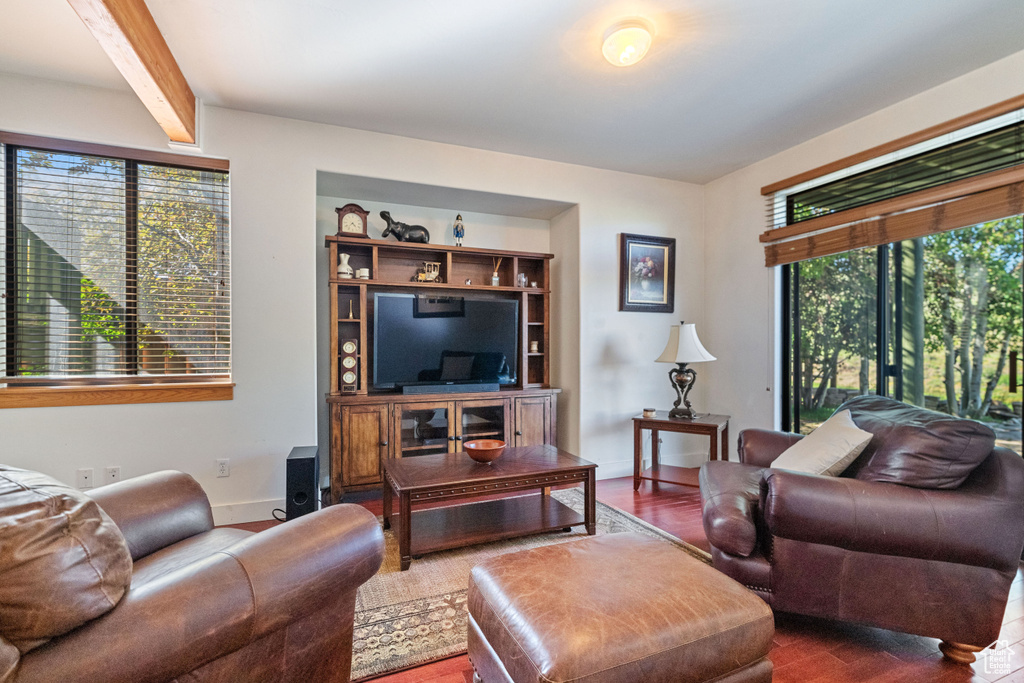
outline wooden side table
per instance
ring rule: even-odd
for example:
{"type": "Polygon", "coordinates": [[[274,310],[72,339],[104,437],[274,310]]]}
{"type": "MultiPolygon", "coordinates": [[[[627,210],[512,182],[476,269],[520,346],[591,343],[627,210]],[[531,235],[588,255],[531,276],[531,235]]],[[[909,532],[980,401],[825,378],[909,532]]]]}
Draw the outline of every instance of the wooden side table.
{"type": "Polygon", "coordinates": [[[728,426],[730,415],[699,415],[693,419],[668,418],[667,411],[658,411],[655,417],[637,416],[633,418],[634,426],[634,490],[638,490],[642,480],[646,479],[655,482],[671,483],[688,486],[699,486],[698,479],[699,468],[687,468],[659,464],[659,431],[665,431],[708,436],[710,440],[709,459],[716,460],[719,456],[719,443],[721,450],[721,460],[728,460],[728,426]],[[642,471],[642,432],[646,429],[652,432],[652,467],[642,471]]]}

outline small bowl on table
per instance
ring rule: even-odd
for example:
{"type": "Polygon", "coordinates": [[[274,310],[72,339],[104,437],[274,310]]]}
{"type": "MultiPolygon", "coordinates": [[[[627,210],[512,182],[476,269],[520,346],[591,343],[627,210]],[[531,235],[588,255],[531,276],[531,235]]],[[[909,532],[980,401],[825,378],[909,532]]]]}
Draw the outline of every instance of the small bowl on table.
{"type": "Polygon", "coordinates": [[[463,442],[463,447],[473,461],[489,464],[503,453],[506,447],[506,443],[502,440],[490,439],[481,439],[463,442]]]}

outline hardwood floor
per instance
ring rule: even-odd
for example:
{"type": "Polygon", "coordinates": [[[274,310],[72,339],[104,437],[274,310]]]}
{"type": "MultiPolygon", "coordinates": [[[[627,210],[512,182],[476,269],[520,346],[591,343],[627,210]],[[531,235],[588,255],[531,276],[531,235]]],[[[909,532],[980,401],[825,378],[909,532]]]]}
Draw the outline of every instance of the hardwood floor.
{"type": "MultiPolygon", "coordinates": [[[[982,682],[1024,683],[1024,574],[1019,570],[1011,591],[1000,639],[1008,642],[1012,651],[1007,665],[997,673],[988,673],[982,660],[969,667],[948,663],[939,653],[936,640],[873,628],[783,614],[776,614],[776,635],[770,656],[775,666],[774,683],[871,683],[934,682],[939,683],[982,682]]],[[[709,548],[701,525],[699,492],[693,488],[645,482],[637,493],[633,491],[631,477],[597,481],[597,496],[599,500],[624,510],[698,547],[709,548]]],[[[406,671],[371,679],[376,683],[472,683],[472,668],[465,654],[406,671]]],[[[376,514],[382,513],[379,495],[365,494],[363,500],[346,500],[360,503],[376,514]]],[[[254,523],[246,526],[254,530],[267,527],[268,523],[254,523]]]]}

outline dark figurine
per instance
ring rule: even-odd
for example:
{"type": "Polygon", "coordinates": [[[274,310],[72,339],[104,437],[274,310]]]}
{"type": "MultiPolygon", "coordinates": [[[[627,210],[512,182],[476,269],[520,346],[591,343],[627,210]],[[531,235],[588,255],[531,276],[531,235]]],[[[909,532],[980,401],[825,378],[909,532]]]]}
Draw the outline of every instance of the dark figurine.
{"type": "Polygon", "coordinates": [[[382,238],[386,238],[390,235],[394,235],[398,241],[407,242],[429,243],[430,236],[428,231],[425,227],[416,225],[409,225],[405,223],[394,221],[388,211],[380,211],[380,217],[387,222],[387,226],[382,233],[382,238]]]}

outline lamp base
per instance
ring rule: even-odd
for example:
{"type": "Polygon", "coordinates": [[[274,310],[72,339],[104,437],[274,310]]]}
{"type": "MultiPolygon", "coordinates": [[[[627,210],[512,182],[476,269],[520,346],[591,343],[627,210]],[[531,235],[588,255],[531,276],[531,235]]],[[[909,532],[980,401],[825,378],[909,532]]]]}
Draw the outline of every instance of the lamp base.
{"type": "Polygon", "coordinates": [[[676,368],[672,368],[668,374],[673,387],[677,394],[677,399],[668,415],[669,419],[693,419],[697,416],[688,399],[688,395],[696,378],[696,373],[684,363],[678,363],[676,368]]]}

